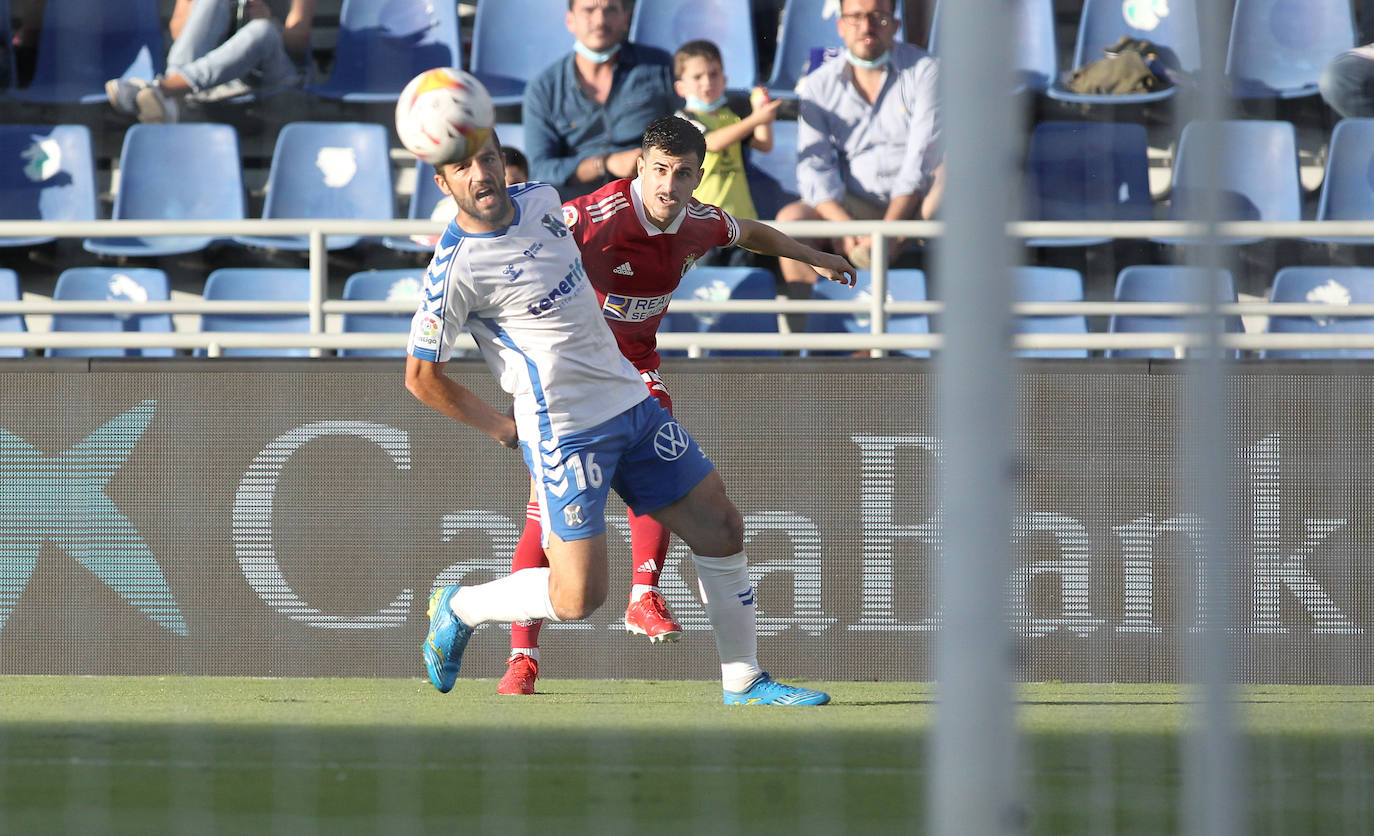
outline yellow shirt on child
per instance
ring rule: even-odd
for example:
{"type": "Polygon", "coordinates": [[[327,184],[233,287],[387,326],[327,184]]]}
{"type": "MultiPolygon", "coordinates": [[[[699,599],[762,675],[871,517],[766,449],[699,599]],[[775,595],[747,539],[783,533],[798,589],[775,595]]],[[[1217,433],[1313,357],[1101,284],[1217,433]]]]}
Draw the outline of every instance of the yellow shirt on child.
{"type": "MultiPolygon", "coordinates": [[[[749,189],[743,163],[742,143],[736,142],[719,152],[708,151],[703,162],[703,179],[692,195],[699,201],[720,207],[735,217],[757,220],[757,213],[749,189]]],[[[741,118],[728,107],[723,106],[712,112],[684,111],[677,114],[697,126],[704,134],[740,122],[741,118]]]]}

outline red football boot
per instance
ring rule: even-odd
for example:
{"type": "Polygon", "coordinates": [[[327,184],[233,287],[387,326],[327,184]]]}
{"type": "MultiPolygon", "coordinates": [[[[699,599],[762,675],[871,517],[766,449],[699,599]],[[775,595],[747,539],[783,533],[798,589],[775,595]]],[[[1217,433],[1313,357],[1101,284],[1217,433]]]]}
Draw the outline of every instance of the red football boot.
{"type": "Polygon", "coordinates": [[[508,668],[498,684],[497,693],[501,695],[530,695],[535,693],[535,681],[538,676],[538,660],[522,653],[512,654],[507,661],[508,668]]]}
{"type": "Polygon", "coordinates": [[[675,621],[668,610],[665,600],[659,592],[652,590],[642,595],[628,607],[624,620],[627,631],[634,634],[646,636],[652,643],[665,642],[676,642],[681,638],[682,629],[675,621]]]}

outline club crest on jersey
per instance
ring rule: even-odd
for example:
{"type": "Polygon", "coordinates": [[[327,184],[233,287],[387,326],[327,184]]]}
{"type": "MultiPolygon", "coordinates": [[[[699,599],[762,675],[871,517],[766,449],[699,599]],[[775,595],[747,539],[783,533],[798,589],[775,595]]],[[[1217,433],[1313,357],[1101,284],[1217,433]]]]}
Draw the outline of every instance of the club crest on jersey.
{"type": "Polygon", "coordinates": [[[694,253],[689,253],[687,257],[684,260],[681,275],[683,276],[695,266],[698,255],[694,253]]]}
{"type": "MultiPolygon", "coordinates": [[[[552,212],[547,212],[541,219],[541,224],[553,235],[559,238],[566,237],[569,233],[568,226],[552,212]]],[[[564,213],[566,216],[566,208],[564,213]]]]}
{"type": "Polygon", "coordinates": [[[579,527],[584,524],[585,520],[582,506],[578,504],[567,505],[563,510],[563,513],[566,525],[573,528],[579,527]]]}

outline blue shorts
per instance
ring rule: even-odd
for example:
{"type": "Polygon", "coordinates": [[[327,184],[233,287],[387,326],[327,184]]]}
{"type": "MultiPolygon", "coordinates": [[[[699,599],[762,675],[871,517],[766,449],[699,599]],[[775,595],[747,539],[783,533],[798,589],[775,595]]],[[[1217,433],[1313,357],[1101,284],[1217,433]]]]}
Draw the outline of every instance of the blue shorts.
{"type": "Polygon", "coordinates": [[[550,530],[567,541],[592,538],[605,532],[605,505],[609,490],[614,489],[637,515],[652,513],[682,498],[714,469],[701,448],[652,395],[629,410],[593,428],[539,444],[537,452],[523,440],[520,447],[533,478],[546,539],[550,530]]]}

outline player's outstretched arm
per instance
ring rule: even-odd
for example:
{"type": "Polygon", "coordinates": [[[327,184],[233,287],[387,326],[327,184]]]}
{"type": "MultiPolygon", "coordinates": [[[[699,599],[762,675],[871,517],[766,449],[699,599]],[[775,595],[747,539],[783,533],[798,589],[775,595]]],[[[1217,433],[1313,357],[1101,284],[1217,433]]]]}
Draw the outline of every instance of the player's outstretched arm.
{"type": "Polygon", "coordinates": [[[470,391],[443,373],[444,363],[433,362],[409,356],[407,360],[405,380],[406,387],[417,399],[439,412],[487,434],[509,449],[518,445],[515,423],[511,415],[498,412],[470,391]]]}
{"type": "Polygon", "coordinates": [[[751,251],[765,255],[774,255],[799,261],[812,265],[821,276],[835,282],[853,286],[857,279],[855,267],[842,256],[821,251],[795,240],[772,227],[750,219],[736,219],[740,229],[737,245],[751,251]]]}

